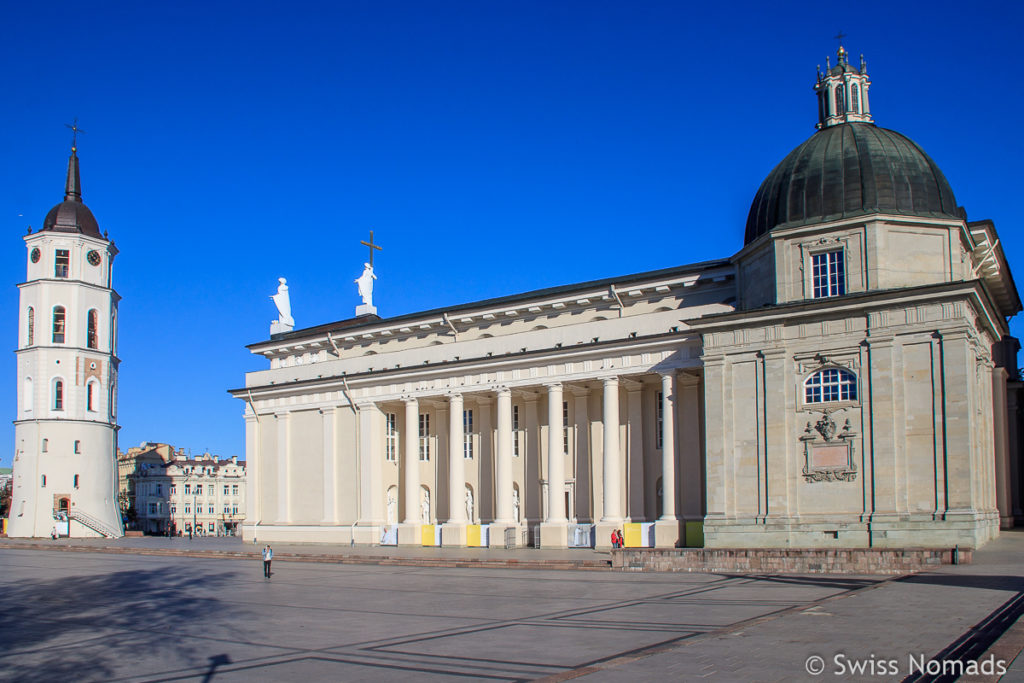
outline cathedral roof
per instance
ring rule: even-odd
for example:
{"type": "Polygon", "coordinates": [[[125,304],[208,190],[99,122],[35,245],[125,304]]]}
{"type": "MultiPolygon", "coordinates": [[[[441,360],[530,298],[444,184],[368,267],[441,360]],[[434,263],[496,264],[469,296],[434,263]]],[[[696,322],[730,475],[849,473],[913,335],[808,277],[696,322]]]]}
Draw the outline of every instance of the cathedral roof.
{"type": "Polygon", "coordinates": [[[819,73],[815,89],[818,95],[819,131],[784,158],[764,180],[753,201],[746,224],[745,245],[777,227],[792,227],[873,214],[892,214],[931,218],[963,218],[950,185],[937,165],[916,143],[897,132],[875,126],[870,112],[868,90],[871,84],[862,56],[860,70],[848,65],[845,50],[840,46],[837,66],[819,73]]]}
{"type": "Polygon", "coordinates": [[[69,160],[64,201],[53,207],[45,217],[42,230],[47,231],[78,233],[98,238],[102,238],[97,222],[91,211],[82,201],[78,159],[76,150],[73,146],[69,160]]]}

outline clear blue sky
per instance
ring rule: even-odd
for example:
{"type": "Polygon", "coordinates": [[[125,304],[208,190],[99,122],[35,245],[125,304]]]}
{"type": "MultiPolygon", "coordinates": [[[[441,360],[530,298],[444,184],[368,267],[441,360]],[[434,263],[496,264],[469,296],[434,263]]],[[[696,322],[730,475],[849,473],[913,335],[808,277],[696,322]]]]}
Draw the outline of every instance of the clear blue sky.
{"type": "MultiPolygon", "coordinates": [[[[79,117],[83,198],[122,252],[115,263],[115,285],[120,294],[121,446],[156,440],[227,456],[244,454],[242,404],[224,393],[266,363],[243,347],[267,337],[277,276],[287,276],[299,328],[350,317],[358,301],[354,284],[366,255],[359,243],[372,227],[385,250],[378,256],[375,302],[386,316],[551,286],[729,256],[741,247],[748,208],[760,181],[785,154],[813,133],[817,107],[812,91],[815,66],[834,54],[838,29],[853,57],[865,53],[873,82],[871,103],[876,122],[916,140],[941,166],[971,219],[992,218],[1024,287],[1024,239],[1020,234],[1023,89],[1018,86],[1021,2],[704,3],[619,1],[415,2],[14,2],[2,3],[0,209],[3,337],[12,351],[17,339],[17,284],[26,276],[22,235],[61,199],[70,134],[63,125],[79,117]]],[[[15,416],[15,358],[0,364],[0,416],[15,416]]],[[[11,464],[13,426],[0,433],[0,465],[11,464]]]]}

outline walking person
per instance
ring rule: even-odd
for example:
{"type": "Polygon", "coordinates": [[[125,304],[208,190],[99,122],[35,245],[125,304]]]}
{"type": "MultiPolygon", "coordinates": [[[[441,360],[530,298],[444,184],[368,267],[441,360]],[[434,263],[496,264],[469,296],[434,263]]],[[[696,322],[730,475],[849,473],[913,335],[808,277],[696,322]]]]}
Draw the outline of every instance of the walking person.
{"type": "Polygon", "coordinates": [[[268,543],[265,547],[262,554],[263,560],[265,578],[270,578],[271,574],[271,563],[273,556],[273,552],[268,543]]]}

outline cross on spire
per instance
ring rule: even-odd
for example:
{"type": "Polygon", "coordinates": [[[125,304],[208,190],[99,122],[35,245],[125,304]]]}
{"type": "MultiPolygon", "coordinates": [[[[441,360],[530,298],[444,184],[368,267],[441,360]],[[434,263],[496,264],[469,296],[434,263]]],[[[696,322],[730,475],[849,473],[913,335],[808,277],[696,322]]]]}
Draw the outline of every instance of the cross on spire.
{"type": "Polygon", "coordinates": [[[365,241],[361,241],[360,243],[365,246],[369,247],[369,264],[372,269],[373,266],[374,250],[378,250],[382,251],[382,247],[377,245],[373,242],[374,231],[370,229],[370,238],[369,242],[365,241]]]}
{"type": "Polygon", "coordinates": [[[844,33],[840,30],[834,38],[839,42],[841,47],[842,40],[849,35],[844,33]]]}
{"type": "Polygon", "coordinates": [[[73,124],[65,124],[66,127],[72,130],[73,134],[72,146],[72,150],[74,153],[77,149],[77,134],[86,132],[77,126],[77,117],[73,120],[73,124]]]}

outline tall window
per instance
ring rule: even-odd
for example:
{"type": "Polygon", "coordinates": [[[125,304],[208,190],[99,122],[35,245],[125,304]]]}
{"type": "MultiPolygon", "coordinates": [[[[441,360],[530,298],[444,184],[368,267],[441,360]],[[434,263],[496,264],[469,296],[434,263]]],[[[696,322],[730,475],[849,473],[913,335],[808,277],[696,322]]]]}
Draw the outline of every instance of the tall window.
{"type": "Polygon", "coordinates": [[[840,250],[814,254],[812,258],[813,298],[820,298],[845,295],[845,280],[844,251],[840,250]]]}
{"type": "Polygon", "coordinates": [[[837,368],[827,368],[816,372],[807,378],[804,383],[805,393],[805,403],[818,403],[834,401],[856,400],[857,394],[856,377],[852,372],[837,368]]]}
{"type": "Polygon", "coordinates": [[[94,399],[95,391],[95,382],[91,381],[87,383],[87,402],[87,411],[95,411],[95,403],[94,399]]]}
{"type": "Polygon", "coordinates": [[[53,410],[63,410],[63,383],[61,379],[55,379],[53,385],[53,410]]]}
{"type": "Polygon", "coordinates": [[[229,485],[225,484],[223,487],[223,494],[225,495],[229,495],[229,485]]]}
{"type": "Polygon", "coordinates": [[[79,475],[75,473],[73,480],[73,487],[76,489],[80,488],[79,487],[79,475]]]}
{"type": "Polygon", "coordinates": [[[430,460],[429,423],[429,414],[421,413],[419,416],[419,460],[425,462],[430,460]]]}
{"type": "Polygon", "coordinates": [[[55,265],[55,270],[54,274],[56,278],[67,278],[69,275],[69,264],[70,260],[69,255],[69,250],[58,249],[56,250],[55,265]]]}
{"type": "Polygon", "coordinates": [[[233,485],[232,486],[232,495],[237,495],[238,493],[238,486],[239,485],[235,484],[233,485]]]}
{"type": "Polygon", "coordinates": [[[845,87],[843,84],[839,84],[835,90],[835,106],[837,115],[841,115],[846,112],[845,105],[845,96],[844,98],[845,87]]]}
{"type": "Polygon", "coordinates": [[[97,333],[98,323],[98,311],[95,309],[89,309],[87,316],[87,347],[91,349],[98,349],[98,337],[97,333]]]}
{"type": "Polygon", "coordinates": [[[27,345],[30,346],[34,344],[34,308],[29,306],[27,313],[27,345]]]}
{"type": "Polygon", "coordinates": [[[395,462],[397,458],[398,444],[397,421],[395,413],[386,413],[386,420],[385,444],[386,458],[387,462],[395,462]]]}
{"type": "Polygon", "coordinates": [[[197,484],[195,487],[195,494],[198,495],[202,495],[203,490],[203,486],[201,484],[197,484]]]}
{"type": "Polygon", "coordinates": [[[656,449],[663,449],[663,421],[664,419],[663,392],[657,392],[656,397],[656,449]]]}
{"type": "Polygon", "coordinates": [[[43,440],[42,438],[41,448],[41,452],[45,453],[48,452],[48,439],[44,438],[43,440]]]}
{"type": "Polygon", "coordinates": [[[474,455],[473,450],[473,410],[463,410],[464,448],[464,459],[472,459],[474,455]]]}
{"type": "Polygon", "coordinates": [[[52,331],[52,343],[64,343],[65,339],[65,308],[62,306],[56,306],[53,308],[52,331]]]}
{"type": "Polygon", "coordinates": [[[520,433],[519,406],[515,405],[512,408],[512,419],[513,441],[513,456],[517,458],[520,454],[520,433]]]}
{"type": "Polygon", "coordinates": [[[74,443],[74,453],[76,454],[80,454],[81,452],[81,441],[79,440],[75,440],[74,443]]]}
{"type": "Polygon", "coordinates": [[[184,489],[184,494],[186,495],[190,495],[191,493],[191,485],[189,484],[185,484],[184,489]]]}
{"type": "Polygon", "coordinates": [[[855,84],[851,86],[851,108],[854,113],[860,113],[859,108],[860,107],[859,100],[859,96],[860,90],[859,85],[855,84]]]}

